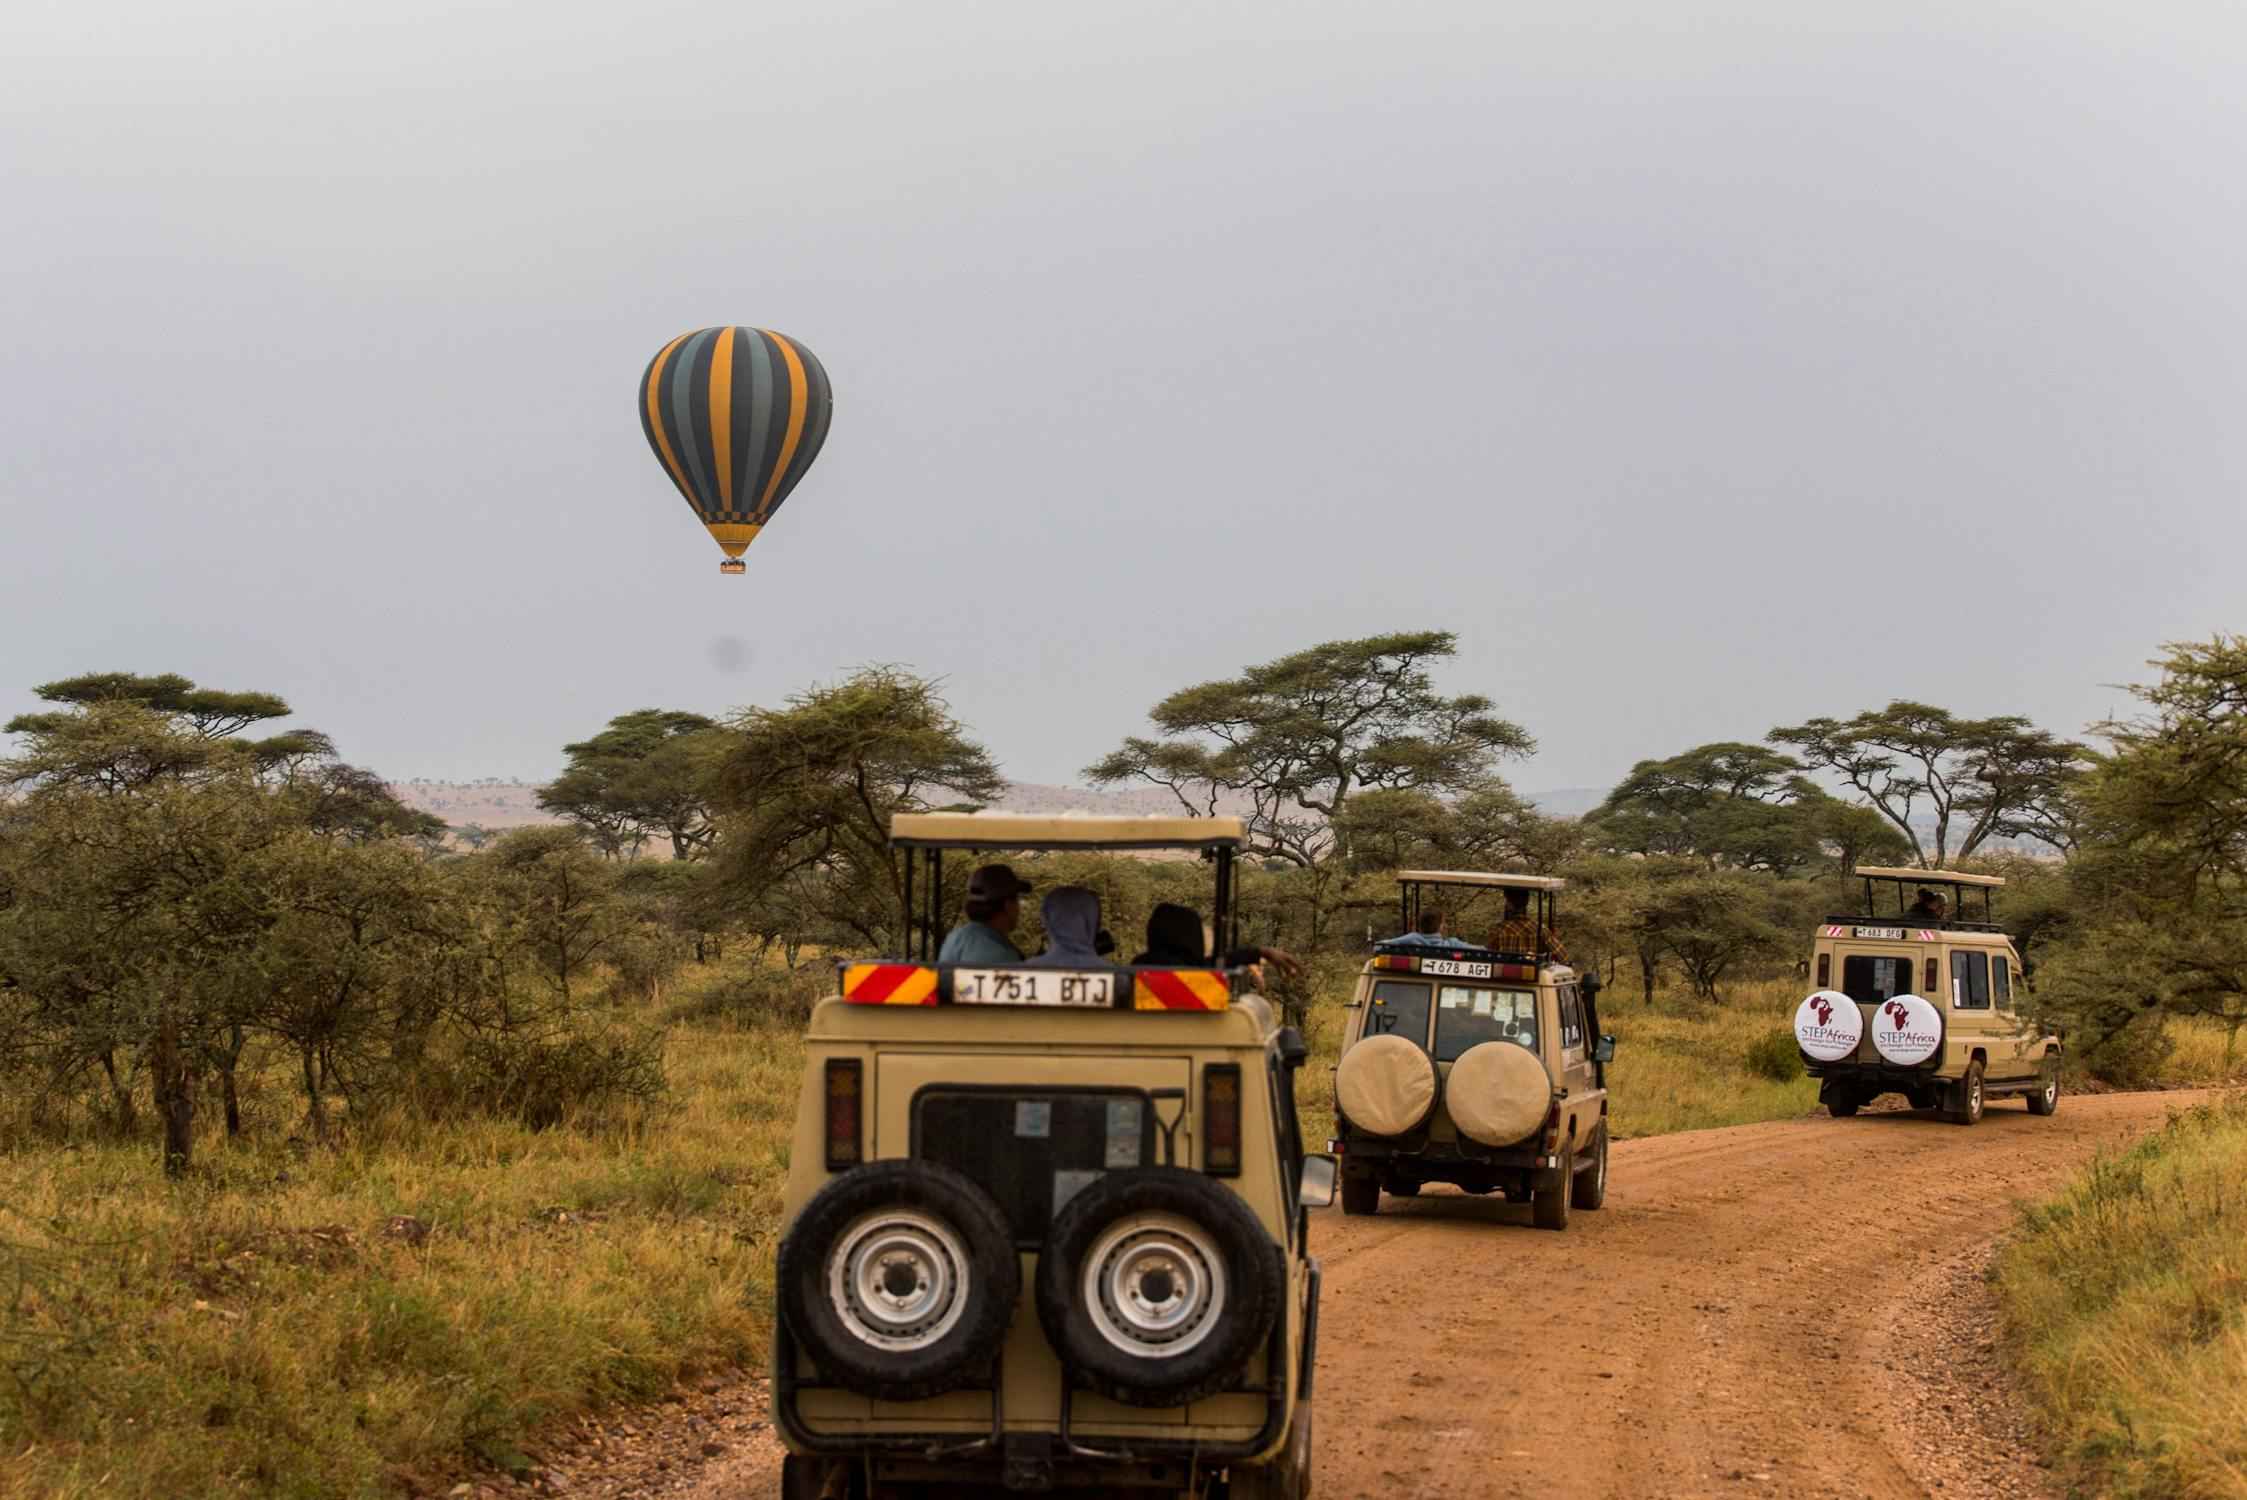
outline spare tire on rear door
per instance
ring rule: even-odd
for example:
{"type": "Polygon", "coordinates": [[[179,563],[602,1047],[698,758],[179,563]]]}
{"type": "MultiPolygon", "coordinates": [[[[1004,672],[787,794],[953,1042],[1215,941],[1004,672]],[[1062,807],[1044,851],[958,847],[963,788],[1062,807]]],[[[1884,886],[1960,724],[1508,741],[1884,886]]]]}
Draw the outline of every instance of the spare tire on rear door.
{"type": "Polygon", "coordinates": [[[1274,1243],[1249,1207],[1230,1190],[1199,1174],[1172,1167],[1145,1167],[1109,1173],[1073,1196],[1053,1221],[1036,1273],[1036,1310],[1051,1346],[1103,1396],[1140,1407],[1173,1407],[1223,1389],[1266,1342],[1281,1307],[1281,1271],[1274,1243]]]}
{"type": "Polygon", "coordinates": [[[1335,1074],[1335,1096],[1341,1113],[1353,1126],[1377,1136],[1392,1137],[1407,1135],[1426,1121],[1435,1108],[1440,1089],[1437,1068],[1428,1053],[1413,1041],[1393,1033],[1364,1037],[1342,1055],[1335,1074]]]}
{"type": "Polygon", "coordinates": [[[1542,1060],[1528,1049],[1511,1041],[1488,1041],[1469,1048],[1452,1065],[1445,1091],[1447,1110],[1460,1132],[1479,1144],[1495,1148],[1513,1145],[1534,1133],[1545,1122],[1554,1101],[1554,1084],[1542,1060]]]}
{"type": "Polygon", "coordinates": [[[788,1329],[826,1378],[858,1394],[886,1400],[915,1400],[947,1392],[978,1376],[996,1353],[1019,1294],[1020,1267],[1012,1233],[1001,1210],[979,1186],[957,1171],[928,1161],[885,1160],[853,1168],[830,1181],[804,1208],[780,1246],[777,1271],[779,1312],[788,1329]]]}

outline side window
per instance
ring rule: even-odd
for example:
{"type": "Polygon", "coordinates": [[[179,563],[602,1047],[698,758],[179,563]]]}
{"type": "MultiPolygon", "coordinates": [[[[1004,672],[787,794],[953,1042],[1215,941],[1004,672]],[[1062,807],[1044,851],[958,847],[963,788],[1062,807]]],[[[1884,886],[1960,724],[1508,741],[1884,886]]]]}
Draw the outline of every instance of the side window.
{"type": "Polygon", "coordinates": [[[2009,1011],[2013,1008],[2010,983],[2010,965],[2008,957],[2001,955],[1991,955],[1990,960],[1991,991],[1997,1008],[2009,1011]]]}
{"type": "Polygon", "coordinates": [[[1954,951],[1951,956],[1952,1008],[1958,1010],[1984,1010],[1990,1007],[1988,955],[1980,952],[1954,951]]]}
{"type": "Polygon", "coordinates": [[[1581,1049],[1584,1045],[1584,1032],[1577,992],[1573,985],[1562,987],[1559,992],[1561,1038],[1563,1049],[1581,1049]]]}

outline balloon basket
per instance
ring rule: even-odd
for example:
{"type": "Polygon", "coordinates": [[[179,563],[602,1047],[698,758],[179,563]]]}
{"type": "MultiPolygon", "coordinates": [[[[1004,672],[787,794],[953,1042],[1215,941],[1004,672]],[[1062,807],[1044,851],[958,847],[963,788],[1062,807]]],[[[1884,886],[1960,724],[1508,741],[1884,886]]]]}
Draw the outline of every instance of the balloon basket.
{"type": "Polygon", "coordinates": [[[725,575],[740,575],[745,573],[745,562],[740,559],[729,558],[722,561],[719,565],[719,571],[725,575]]]}

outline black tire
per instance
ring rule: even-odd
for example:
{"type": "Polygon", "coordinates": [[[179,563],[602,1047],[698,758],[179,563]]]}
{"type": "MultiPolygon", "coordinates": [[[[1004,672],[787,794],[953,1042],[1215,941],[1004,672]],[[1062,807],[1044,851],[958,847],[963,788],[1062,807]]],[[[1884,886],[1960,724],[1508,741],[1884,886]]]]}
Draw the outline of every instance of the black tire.
{"type": "Polygon", "coordinates": [[[2038,1089],[2027,1096],[2027,1106],[2030,1113],[2039,1116],[2050,1116],[2057,1112],[2061,1090],[2059,1057],[2049,1053],[2043,1061],[2038,1089]]]}
{"type": "Polygon", "coordinates": [[[1350,1216],[1370,1216],[1378,1213],[1381,1190],[1379,1179],[1370,1174],[1355,1174],[1345,1171],[1342,1176],[1340,1194],[1344,1214],[1350,1216]]]}
{"type": "Polygon", "coordinates": [[[1009,1224],[991,1197],[964,1175],[935,1163],[888,1159],[854,1168],[833,1179],[807,1204],[779,1247],[777,1272],[779,1312],[794,1339],[826,1378],[858,1394],[885,1400],[918,1400],[955,1389],[982,1374],[999,1348],[1020,1292],[1020,1267],[1009,1224]],[[921,1302],[897,1309],[894,1323],[850,1285],[876,1274],[918,1279],[917,1287],[895,1286],[895,1295],[928,1294],[921,1302]],[[853,1261],[863,1268],[856,1279],[847,1272],[853,1261]]]}
{"type": "Polygon", "coordinates": [[[1607,1180],[1609,1144],[1607,1126],[1604,1120],[1595,1128],[1593,1150],[1596,1154],[1593,1164],[1574,1174],[1572,1180],[1571,1201],[1574,1208],[1584,1210],[1598,1210],[1603,1206],[1607,1180]]]}
{"type": "Polygon", "coordinates": [[[1980,1122],[1985,1108],[1984,1065],[1979,1059],[1970,1062],[1967,1071],[1955,1087],[1947,1117],[1953,1123],[1970,1127],[1980,1122]]]}
{"type": "Polygon", "coordinates": [[[1036,1279],[1037,1312],[1051,1346],[1099,1393],[1132,1406],[1177,1407],[1226,1387],[1246,1361],[1263,1348],[1279,1312],[1283,1288],[1278,1249],[1247,1205],[1233,1192],[1200,1174],[1172,1167],[1146,1167],[1111,1173],[1084,1189],[1056,1216],[1040,1256],[1036,1279]],[[1203,1292],[1199,1314],[1187,1299],[1198,1280],[1203,1292]]]}
{"type": "Polygon", "coordinates": [[[1558,1181],[1550,1187],[1539,1185],[1533,1190],[1532,1209],[1534,1225],[1542,1229],[1563,1231],[1568,1227],[1573,1189],[1574,1145],[1572,1141],[1561,1147],[1558,1181]]]}
{"type": "Polygon", "coordinates": [[[1263,1465],[1235,1465],[1227,1475],[1227,1500],[1309,1500],[1311,1493],[1312,1404],[1307,1400],[1299,1400],[1294,1407],[1287,1444],[1275,1458],[1263,1465]]]}
{"type": "Polygon", "coordinates": [[[1381,1188],[1390,1195],[1401,1198],[1416,1198],[1421,1192],[1422,1184],[1416,1180],[1397,1178],[1391,1178],[1381,1183],[1381,1188]]]}
{"type": "Polygon", "coordinates": [[[1853,1091],[1836,1090],[1825,1103],[1830,1115],[1836,1118],[1849,1118],[1855,1116],[1862,1107],[1864,1101],[1853,1091]]]}

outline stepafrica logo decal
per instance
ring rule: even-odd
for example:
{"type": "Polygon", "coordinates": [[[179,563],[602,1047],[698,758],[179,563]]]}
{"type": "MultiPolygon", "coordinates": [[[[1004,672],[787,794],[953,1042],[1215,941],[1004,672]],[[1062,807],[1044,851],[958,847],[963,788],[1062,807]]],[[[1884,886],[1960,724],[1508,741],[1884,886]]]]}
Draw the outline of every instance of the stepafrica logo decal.
{"type": "Polygon", "coordinates": [[[1933,1006],[1921,996],[1904,994],[1884,1002],[1879,1009],[1874,1030],[1874,1047],[1885,1059],[1898,1064],[1917,1064],[1934,1055],[1942,1043],[1941,1019],[1933,1006]]]}
{"type": "Polygon", "coordinates": [[[1813,1059],[1829,1062],[1845,1058],[1855,1051],[1862,1039],[1863,1017],[1856,1003],[1840,992],[1826,990],[1813,993],[1803,1001],[1794,1019],[1794,1031],[1800,1049],[1813,1059]]]}

